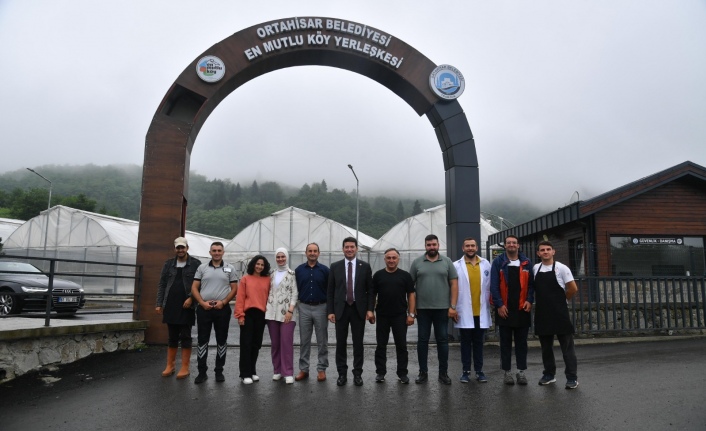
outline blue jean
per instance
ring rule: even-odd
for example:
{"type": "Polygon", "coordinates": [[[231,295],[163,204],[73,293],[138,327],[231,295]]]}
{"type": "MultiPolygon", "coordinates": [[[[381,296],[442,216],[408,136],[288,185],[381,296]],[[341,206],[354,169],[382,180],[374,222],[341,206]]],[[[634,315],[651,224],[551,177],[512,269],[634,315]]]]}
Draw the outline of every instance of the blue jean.
{"type": "Polygon", "coordinates": [[[448,342],[448,323],[449,321],[447,309],[417,309],[418,335],[418,339],[417,350],[420,372],[428,372],[428,346],[431,334],[431,327],[434,326],[434,333],[436,341],[439,366],[439,373],[447,373],[448,367],[448,355],[449,351],[448,342]]]}
{"type": "Polygon", "coordinates": [[[486,329],[480,327],[480,319],[476,315],[475,320],[475,328],[460,328],[459,331],[460,336],[461,358],[462,366],[464,372],[470,372],[471,366],[471,357],[474,367],[474,371],[479,372],[483,370],[483,346],[486,329]]]}

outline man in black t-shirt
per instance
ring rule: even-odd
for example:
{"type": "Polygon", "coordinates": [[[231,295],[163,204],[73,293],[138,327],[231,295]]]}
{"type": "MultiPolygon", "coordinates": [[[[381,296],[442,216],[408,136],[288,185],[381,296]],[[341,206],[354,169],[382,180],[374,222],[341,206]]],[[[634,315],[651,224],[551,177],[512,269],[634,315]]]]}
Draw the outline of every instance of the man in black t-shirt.
{"type": "Polygon", "coordinates": [[[390,330],[392,331],[397,357],[397,374],[400,382],[405,384],[409,383],[407,366],[408,362],[408,354],[406,341],[407,327],[414,324],[415,314],[415,294],[414,283],[411,276],[408,272],[398,268],[400,254],[396,249],[392,248],[385,251],[384,256],[386,267],[376,272],[373,277],[373,295],[377,298],[376,315],[376,333],[377,345],[375,353],[376,379],[378,383],[384,382],[386,371],[386,352],[390,330]]]}

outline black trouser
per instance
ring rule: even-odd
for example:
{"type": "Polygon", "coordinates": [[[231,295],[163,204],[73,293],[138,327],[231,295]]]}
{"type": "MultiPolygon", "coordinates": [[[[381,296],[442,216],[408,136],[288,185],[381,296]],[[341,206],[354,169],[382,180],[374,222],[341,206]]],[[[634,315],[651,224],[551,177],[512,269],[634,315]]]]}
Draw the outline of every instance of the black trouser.
{"type": "MultiPolygon", "coordinates": [[[[565,365],[565,373],[567,380],[577,380],[577,360],[574,345],[573,334],[557,334],[556,336],[559,341],[565,365]]],[[[544,367],[544,373],[555,377],[556,371],[556,366],[553,348],[554,335],[540,335],[539,337],[542,353],[542,359],[544,367]]]]}
{"type": "Polygon", "coordinates": [[[336,364],[339,375],[346,376],[348,367],[347,364],[347,343],[349,328],[349,324],[351,329],[353,348],[353,376],[360,376],[362,373],[364,358],[363,339],[365,319],[361,318],[355,304],[351,305],[345,304],[343,313],[340,319],[336,319],[335,327],[336,333],[336,364]]]}
{"type": "Polygon", "coordinates": [[[511,371],[512,342],[514,336],[516,363],[518,370],[527,370],[527,355],[528,351],[527,340],[529,327],[517,327],[499,326],[501,361],[501,368],[506,371],[511,371]]]}
{"type": "Polygon", "coordinates": [[[221,310],[215,309],[208,310],[198,307],[196,312],[197,322],[198,344],[197,360],[199,373],[205,373],[207,370],[208,345],[210,338],[212,327],[215,332],[217,347],[217,354],[214,371],[218,372],[222,372],[225,363],[228,331],[231,317],[231,310],[230,305],[225,305],[221,310]]]}
{"type": "Polygon", "coordinates": [[[181,341],[181,348],[192,348],[191,327],[192,325],[187,324],[183,325],[173,324],[168,324],[168,347],[175,348],[179,346],[179,342],[181,341]]]}
{"type": "Polygon", "coordinates": [[[263,335],[265,326],[265,312],[256,308],[250,308],[245,311],[245,321],[240,332],[240,358],[239,365],[241,378],[251,377],[257,374],[256,367],[259,351],[262,346],[263,335]]]}
{"type": "Polygon", "coordinates": [[[408,353],[406,339],[407,329],[406,318],[406,314],[401,314],[398,316],[386,316],[378,314],[376,318],[376,334],[377,346],[375,352],[375,357],[376,373],[385,375],[387,371],[386,366],[386,352],[390,330],[392,330],[393,337],[396,349],[397,365],[397,375],[401,377],[408,374],[408,353]]]}

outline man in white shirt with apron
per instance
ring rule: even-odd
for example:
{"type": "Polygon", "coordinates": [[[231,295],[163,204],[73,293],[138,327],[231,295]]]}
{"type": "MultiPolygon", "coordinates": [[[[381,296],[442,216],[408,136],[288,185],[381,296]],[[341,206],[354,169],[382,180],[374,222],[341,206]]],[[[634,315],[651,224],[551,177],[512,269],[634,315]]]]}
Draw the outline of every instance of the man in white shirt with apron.
{"type": "Polygon", "coordinates": [[[578,290],[570,269],[565,265],[554,260],[555,251],[550,241],[541,241],[537,247],[537,254],[542,262],[533,266],[535,297],[535,310],[534,323],[535,333],[539,338],[541,346],[544,369],[543,376],[539,381],[539,385],[548,385],[555,382],[556,366],[553,350],[554,335],[559,340],[565,365],[565,373],[567,380],[566,389],[574,389],[578,386],[577,375],[577,361],[573,341],[574,326],[570,319],[567,304],[567,300],[571,299],[578,290]]]}

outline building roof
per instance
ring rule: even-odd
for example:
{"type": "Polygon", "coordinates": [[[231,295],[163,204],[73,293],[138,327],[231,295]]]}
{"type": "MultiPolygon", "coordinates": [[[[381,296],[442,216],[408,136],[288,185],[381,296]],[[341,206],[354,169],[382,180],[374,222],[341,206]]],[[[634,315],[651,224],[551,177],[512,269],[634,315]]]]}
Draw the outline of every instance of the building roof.
{"type": "Polygon", "coordinates": [[[706,168],[689,161],[680,164],[630,183],[607,192],[585,201],[581,203],[581,217],[587,216],[614,205],[676,180],[685,178],[691,181],[696,181],[702,183],[706,183],[706,168]]]}
{"type": "Polygon", "coordinates": [[[687,161],[682,163],[632,182],[587,200],[573,203],[532,220],[489,236],[488,241],[492,244],[498,244],[508,235],[514,235],[521,238],[551,229],[583,218],[642,194],[668,183],[678,180],[693,181],[706,189],[706,167],[687,161]]]}

